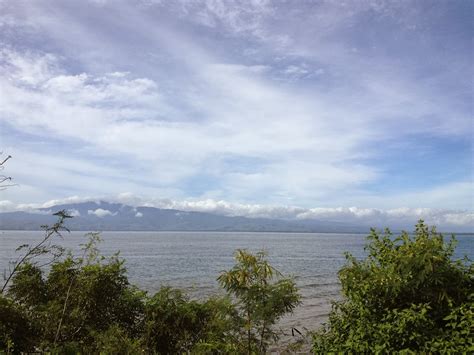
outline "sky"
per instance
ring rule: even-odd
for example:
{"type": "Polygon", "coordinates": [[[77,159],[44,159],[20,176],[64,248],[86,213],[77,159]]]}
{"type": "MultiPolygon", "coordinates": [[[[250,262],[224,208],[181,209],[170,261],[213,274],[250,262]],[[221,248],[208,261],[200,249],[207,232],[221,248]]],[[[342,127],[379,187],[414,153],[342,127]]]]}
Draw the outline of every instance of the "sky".
{"type": "Polygon", "coordinates": [[[51,205],[53,201],[83,201],[89,198],[234,215],[374,221],[390,215],[399,218],[424,218],[434,223],[474,228],[473,141],[473,26],[474,2],[466,0],[446,1],[334,1],[232,0],[40,1],[0,0],[0,151],[14,157],[5,164],[4,174],[12,177],[17,185],[0,191],[0,209],[5,211],[51,205]]]}

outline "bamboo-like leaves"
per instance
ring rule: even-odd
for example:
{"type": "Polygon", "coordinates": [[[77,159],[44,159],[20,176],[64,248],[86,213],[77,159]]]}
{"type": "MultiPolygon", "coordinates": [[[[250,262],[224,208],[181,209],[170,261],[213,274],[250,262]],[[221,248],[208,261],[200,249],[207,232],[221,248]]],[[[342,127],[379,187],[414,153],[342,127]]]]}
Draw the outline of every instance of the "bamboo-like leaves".
{"type": "Polygon", "coordinates": [[[245,331],[242,335],[242,342],[246,343],[246,352],[264,353],[270,340],[278,339],[278,334],[271,328],[281,316],[292,311],[300,303],[300,296],[292,278],[283,278],[281,273],[272,266],[266,258],[266,253],[262,251],[255,254],[250,253],[245,250],[237,250],[235,254],[236,265],[230,270],[222,272],[218,279],[219,284],[236,299],[236,306],[242,316],[245,331]]]}

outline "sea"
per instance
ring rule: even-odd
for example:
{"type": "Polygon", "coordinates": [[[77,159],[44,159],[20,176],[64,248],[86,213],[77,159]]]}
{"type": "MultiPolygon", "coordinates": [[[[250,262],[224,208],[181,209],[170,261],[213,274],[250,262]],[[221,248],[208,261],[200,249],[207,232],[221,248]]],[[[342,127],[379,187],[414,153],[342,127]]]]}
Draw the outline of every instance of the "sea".
{"type": "MultiPolygon", "coordinates": [[[[103,255],[111,255],[119,251],[124,260],[130,282],[152,294],[164,285],[184,289],[192,298],[202,299],[208,296],[222,294],[216,279],[222,271],[230,269],[234,263],[233,255],[237,249],[246,249],[253,252],[265,251],[271,264],[284,275],[294,277],[302,296],[302,304],[290,315],[281,320],[278,325],[283,334],[288,335],[295,332],[294,328],[303,333],[307,330],[315,330],[326,321],[331,308],[331,302],[341,298],[338,271],[346,262],[345,251],[360,259],[365,256],[366,234],[308,233],[261,233],[215,232],[102,232],[99,249],[103,255]]],[[[32,244],[40,240],[44,232],[32,231],[0,231],[0,270],[8,269],[9,263],[21,255],[14,250],[20,245],[27,243],[32,244]]],[[[55,237],[55,243],[71,250],[79,256],[81,245],[87,241],[86,232],[64,233],[63,238],[55,237]]],[[[465,255],[474,260],[474,235],[457,235],[458,244],[456,249],[455,258],[461,258],[465,255]]]]}

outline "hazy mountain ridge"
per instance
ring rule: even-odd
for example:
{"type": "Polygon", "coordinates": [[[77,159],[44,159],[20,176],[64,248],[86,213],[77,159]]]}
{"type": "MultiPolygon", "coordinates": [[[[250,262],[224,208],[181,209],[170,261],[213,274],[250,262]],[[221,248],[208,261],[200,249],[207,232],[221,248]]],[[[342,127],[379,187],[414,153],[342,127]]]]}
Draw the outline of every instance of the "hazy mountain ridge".
{"type": "Polygon", "coordinates": [[[67,226],[72,230],[109,230],[132,231],[231,231],[254,232],[360,232],[365,233],[370,229],[366,226],[357,226],[338,222],[311,220],[292,221],[287,220],[263,218],[233,217],[201,212],[194,212],[169,209],[162,209],[151,207],[136,207],[115,203],[101,201],[59,205],[33,212],[16,212],[0,213],[0,230],[38,230],[41,225],[52,224],[57,219],[51,214],[63,209],[68,211],[75,217],[67,221],[67,226]]]}

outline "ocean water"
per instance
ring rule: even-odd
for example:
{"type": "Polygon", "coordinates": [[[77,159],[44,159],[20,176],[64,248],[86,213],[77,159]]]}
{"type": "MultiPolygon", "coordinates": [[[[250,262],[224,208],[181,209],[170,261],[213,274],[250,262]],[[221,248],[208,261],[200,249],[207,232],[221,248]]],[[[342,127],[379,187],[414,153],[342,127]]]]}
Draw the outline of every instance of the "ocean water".
{"type": "MultiPolygon", "coordinates": [[[[358,234],[286,233],[240,233],[218,232],[104,232],[100,234],[103,240],[98,249],[105,255],[110,255],[118,251],[125,260],[130,282],[152,293],[164,285],[182,288],[195,298],[201,298],[221,292],[216,281],[219,273],[232,267],[234,251],[239,248],[254,251],[265,250],[272,264],[285,275],[294,275],[302,296],[302,303],[291,316],[285,317],[280,323],[281,330],[287,334],[295,327],[300,330],[315,329],[326,320],[331,307],[331,301],[340,298],[340,287],[337,276],[337,272],[345,262],[344,252],[349,252],[357,258],[365,257],[364,246],[366,242],[366,235],[358,234]]],[[[15,251],[16,246],[26,243],[33,243],[41,238],[43,232],[17,231],[0,231],[0,270],[8,269],[8,262],[15,259],[18,255],[15,251]]],[[[84,232],[72,232],[65,234],[63,239],[57,238],[56,243],[71,249],[79,255],[79,245],[85,242],[84,232]]],[[[456,257],[468,256],[474,260],[474,235],[459,235],[456,257]]]]}

